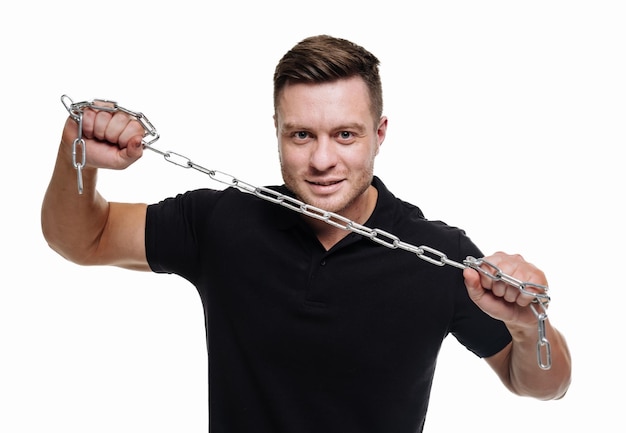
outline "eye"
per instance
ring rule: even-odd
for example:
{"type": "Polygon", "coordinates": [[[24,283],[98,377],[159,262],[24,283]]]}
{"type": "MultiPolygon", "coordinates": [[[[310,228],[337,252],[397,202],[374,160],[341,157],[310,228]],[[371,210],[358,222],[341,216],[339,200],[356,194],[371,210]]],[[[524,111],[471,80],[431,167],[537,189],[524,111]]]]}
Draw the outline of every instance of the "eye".
{"type": "Polygon", "coordinates": [[[292,133],[291,134],[291,139],[292,139],[294,143],[304,144],[305,143],[309,140],[311,139],[311,135],[309,132],[305,131],[296,131],[292,133]]]}
{"type": "Polygon", "coordinates": [[[355,135],[352,132],[348,131],[340,131],[337,135],[337,139],[342,142],[346,144],[352,143],[355,139],[355,135]]]}

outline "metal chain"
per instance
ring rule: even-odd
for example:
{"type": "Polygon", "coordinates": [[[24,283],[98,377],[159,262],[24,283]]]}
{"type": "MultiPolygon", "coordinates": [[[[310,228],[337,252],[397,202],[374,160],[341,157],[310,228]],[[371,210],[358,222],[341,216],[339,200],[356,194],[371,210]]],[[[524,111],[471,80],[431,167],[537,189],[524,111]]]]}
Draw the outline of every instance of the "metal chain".
{"type": "Polygon", "coordinates": [[[280,205],[309,217],[320,220],[334,227],[353,232],[390,249],[400,249],[414,254],[420,259],[437,266],[447,265],[460,269],[471,268],[494,281],[501,281],[519,290],[522,294],[533,297],[533,301],[529,305],[538,322],[537,357],[538,366],[546,371],[552,366],[551,347],[546,335],[545,322],[548,318],[547,309],[550,299],[547,286],[518,280],[502,272],[499,267],[482,258],[467,257],[461,262],[451,260],[442,251],[423,245],[417,246],[400,240],[397,236],[380,229],[366,227],[340,215],[305,203],[299,200],[265,187],[254,186],[226,173],[205,168],[195,163],[185,156],[171,151],[161,151],[151,145],[159,139],[157,131],[144,114],[120,107],[115,101],[100,99],[75,103],[66,94],[60,98],[70,115],[79,125],[78,136],[74,141],[72,148],[73,165],[77,170],[77,179],[79,194],[83,192],[82,170],[86,162],[86,151],[85,142],[82,136],[82,116],[85,108],[111,112],[121,111],[140,122],[145,131],[142,143],[144,147],[163,156],[166,161],[183,168],[192,168],[206,174],[213,180],[251,194],[269,202],[280,205]],[[82,156],[79,162],[77,159],[78,148],[80,148],[82,156]]]}

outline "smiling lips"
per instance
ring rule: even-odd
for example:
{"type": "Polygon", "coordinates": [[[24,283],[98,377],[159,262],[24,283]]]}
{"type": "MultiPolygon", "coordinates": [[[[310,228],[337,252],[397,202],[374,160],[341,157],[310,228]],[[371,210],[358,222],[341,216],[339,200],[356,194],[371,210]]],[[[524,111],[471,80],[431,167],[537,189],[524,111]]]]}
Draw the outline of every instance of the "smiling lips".
{"type": "Polygon", "coordinates": [[[328,181],[324,182],[318,181],[319,182],[313,181],[307,181],[310,183],[314,185],[323,186],[328,186],[336,184],[342,181],[340,180],[336,180],[338,181],[328,181]]]}
{"type": "Polygon", "coordinates": [[[322,193],[326,194],[334,192],[338,189],[343,180],[333,180],[329,181],[306,181],[312,188],[312,189],[318,193],[322,193]]]}

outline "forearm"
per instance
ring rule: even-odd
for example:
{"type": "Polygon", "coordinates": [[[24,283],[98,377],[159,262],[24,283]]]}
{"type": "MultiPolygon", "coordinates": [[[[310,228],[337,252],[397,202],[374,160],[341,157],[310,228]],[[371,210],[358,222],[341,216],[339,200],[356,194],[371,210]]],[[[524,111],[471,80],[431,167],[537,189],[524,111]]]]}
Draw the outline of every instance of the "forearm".
{"type": "Polygon", "coordinates": [[[93,168],[86,168],[82,170],[83,185],[83,193],[79,194],[77,188],[77,172],[73,165],[70,151],[61,144],[58,153],[54,171],[43,201],[41,213],[42,232],[50,247],[64,257],[73,262],[81,264],[89,264],[92,253],[97,247],[102,232],[106,224],[109,206],[96,190],[96,184],[97,170],[93,168]]]}
{"type": "MultiPolygon", "coordinates": [[[[568,389],[571,379],[571,360],[569,350],[563,336],[546,319],[546,337],[550,345],[551,367],[545,370],[538,367],[537,329],[509,327],[513,339],[510,352],[508,379],[504,381],[512,391],[520,395],[528,396],[544,400],[557,399],[562,397],[568,389]]],[[[543,347],[541,355],[545,363],[547,354],[547,347],[543,347]]]]}

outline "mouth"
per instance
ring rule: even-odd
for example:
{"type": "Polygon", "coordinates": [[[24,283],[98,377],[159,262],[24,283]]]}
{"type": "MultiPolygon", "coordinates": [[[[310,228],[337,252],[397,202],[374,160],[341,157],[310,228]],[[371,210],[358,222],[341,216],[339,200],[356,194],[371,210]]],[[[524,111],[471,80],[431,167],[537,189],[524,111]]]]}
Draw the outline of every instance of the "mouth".
{"type": "Polygon", "coordinates": [[[332,181],[307,181],[308,183],[312,185],[324,187],[329,186],[335,185],[340,183],[342,181],[340,180],[336,180],[332,181]]]}
{"type": "Polygon", "coordinates": [[[334,193],[339,190],[340,186],[343,182],[343,179],[339,180],[316,180],[318,181],[308,180],[307,182],[313,192],[320,195],[326,195],[334,193]]]}

